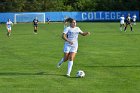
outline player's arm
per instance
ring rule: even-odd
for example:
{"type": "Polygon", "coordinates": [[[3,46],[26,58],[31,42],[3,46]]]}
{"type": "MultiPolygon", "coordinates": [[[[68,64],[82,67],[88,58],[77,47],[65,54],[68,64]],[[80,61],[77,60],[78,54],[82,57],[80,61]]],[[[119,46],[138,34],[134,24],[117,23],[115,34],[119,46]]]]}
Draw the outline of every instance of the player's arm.
{"type": "Polygon", "coordinates": [[[80,32],[78,33],[81,34],[83,36],[90,35],[90,32],[82,32],[84,33],[80,32]]]}
{"type": "Polygon", "coordinates": [[[62,39],[70,43],[71,44],[72,44],[74,43],[69,40],[68,39],[66,34],[64,32],[62,35],[62,39]]]}

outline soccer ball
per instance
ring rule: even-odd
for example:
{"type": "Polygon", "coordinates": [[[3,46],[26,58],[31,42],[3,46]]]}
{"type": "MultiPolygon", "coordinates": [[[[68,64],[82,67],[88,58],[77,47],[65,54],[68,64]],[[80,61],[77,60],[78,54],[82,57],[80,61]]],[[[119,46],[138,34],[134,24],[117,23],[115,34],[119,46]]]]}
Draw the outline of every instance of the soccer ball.
{"type": "Polygon", "coordinates": [[[78,72],[77,70],[76,77],[81,78],[85,76],[85,72],[81,70],[79,70],[78,72]]]}

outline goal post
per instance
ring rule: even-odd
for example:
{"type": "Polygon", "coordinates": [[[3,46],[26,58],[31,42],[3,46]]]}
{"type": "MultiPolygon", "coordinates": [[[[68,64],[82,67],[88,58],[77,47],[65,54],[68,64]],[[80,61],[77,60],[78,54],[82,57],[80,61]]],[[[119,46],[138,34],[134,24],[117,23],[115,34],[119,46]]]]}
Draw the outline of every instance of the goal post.
{"type": "Polygon", "coordinates": [[[16,13],[14,16],[14,24],[21,23],[29,22],[33,22],[33,18],[34,20],[37,16],[37,19],[40,21],[38,22],[45,23],[45,13],[16,13]]]}

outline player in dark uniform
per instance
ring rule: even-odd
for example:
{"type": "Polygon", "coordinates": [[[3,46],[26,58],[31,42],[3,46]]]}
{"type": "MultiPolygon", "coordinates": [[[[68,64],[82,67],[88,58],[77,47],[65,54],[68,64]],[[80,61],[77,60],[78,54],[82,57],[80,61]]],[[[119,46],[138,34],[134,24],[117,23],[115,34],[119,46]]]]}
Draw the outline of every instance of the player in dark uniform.
{"type": "Polygon", "coordinates": [[[125,26],[124,30],[126,33],[126,29],[128,25],[130,26],[131,30],[132,31],[133,31],[132,26],[130,14],[129,13],[127,17],[126,18],[126,22],[125,20],[126,24],[126,26],[125,26]]]}
{"type": "Polygon", "coordinates": [[[34,33],[37,34],[38,25],[38,21],[37,16],[33,21],[34,29],[34,33]]]}
{"type": "Polygon", "coordinates": [[[46,17],[48,18],[46,19],[48,24],[50,24],[50,18],[46,17]]]}

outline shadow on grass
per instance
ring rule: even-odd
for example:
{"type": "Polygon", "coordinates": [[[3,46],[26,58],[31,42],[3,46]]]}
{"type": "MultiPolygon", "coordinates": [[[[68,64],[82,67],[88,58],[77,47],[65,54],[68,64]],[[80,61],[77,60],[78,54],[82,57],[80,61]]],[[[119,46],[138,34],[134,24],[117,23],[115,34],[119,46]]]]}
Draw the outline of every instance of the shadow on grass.
{"type": "Polygon", "coordinates": [[[63,76],[65,75],[56,74],[52,74],[44,72],[30,73],[26,73],[22,72],[24,73],[18,72],[0,72],[0,76],[14,76],[27,75],[50,75],[54,76],[52,75],[57,76],[63,76]]]}
{"type": "Polygon", "coordinates": [[[27,34],[23,33],[25,34],[17,33],[15,34],[14,32],[13,35],[33,35],[35,33],[25,33],[27,34]]]}
{"type": "Polygon", "coordinates": [[[95,67],[99,68],[97,67],[101,68],[100,67],[113,68],[133,68],[138,67],[139,69],[140,65],[133,65],[129,66],[125,65],[127,66],[84,66],[87,67],[95,67]]]}
{"type": "Polygon", "coordinates": [[[38,76],[42,75],[51,76],[60,76],[68,78],[78,78],[76,76],[74,77],[75,76],[71,77],[73,76],[69,77],[65,76],[67,75],[57,74],[52,74],[44,72],[31,73],[27,73],[13,72],[0,72],[0,76],[27,76],[25,75],[29,76],[33,76],[31,75],[38,76]]]}

